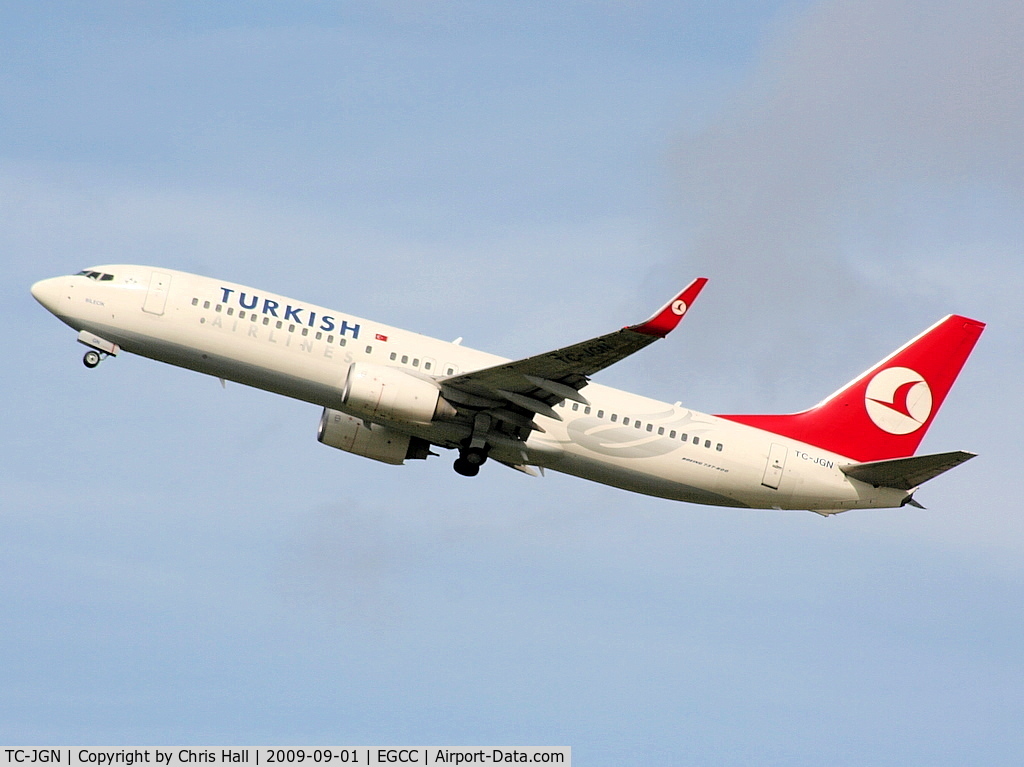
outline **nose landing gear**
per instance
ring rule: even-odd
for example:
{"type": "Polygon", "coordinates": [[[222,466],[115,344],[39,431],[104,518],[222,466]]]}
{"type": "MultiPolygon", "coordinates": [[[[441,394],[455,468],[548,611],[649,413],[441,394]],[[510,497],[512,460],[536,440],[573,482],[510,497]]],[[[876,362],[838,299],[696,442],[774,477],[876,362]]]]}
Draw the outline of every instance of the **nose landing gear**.
{"type": "Polygon", "coordinates": [[[83,363],[87,368],[92,369],[98,366],[102,360],[114,355],[106,352],[91,350],[86,352],[83,358],[83,363]]]}
{"type": "Polygon", "coordinates": [[[90,369],[95,368],[104,359],[109,356],[116,356],[120,349],[118,345],[102,338],[86,330],[83,330],[79,333],[78,342],[90,347],[83,357],[83,364],[90,369]]]}

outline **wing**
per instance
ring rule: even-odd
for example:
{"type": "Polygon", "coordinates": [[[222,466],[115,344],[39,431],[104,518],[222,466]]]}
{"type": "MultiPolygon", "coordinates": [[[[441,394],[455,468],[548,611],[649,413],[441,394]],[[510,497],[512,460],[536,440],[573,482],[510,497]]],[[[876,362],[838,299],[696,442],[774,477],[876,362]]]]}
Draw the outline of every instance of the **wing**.
{"type": "Polygon", "coordinates": [[[706,283],[707,278],[698,278],[644,322],[573,345],[527,358],[463,374],[439,379],[445,399],[475,410],[488,410],[493,417],[510,425],[541,430],[531,418],[538,413],[561,421],[553,406],[566,399],[589,404],[579,392],[593,374],[619,361],[665,336],[677,326],[706,283]]]}

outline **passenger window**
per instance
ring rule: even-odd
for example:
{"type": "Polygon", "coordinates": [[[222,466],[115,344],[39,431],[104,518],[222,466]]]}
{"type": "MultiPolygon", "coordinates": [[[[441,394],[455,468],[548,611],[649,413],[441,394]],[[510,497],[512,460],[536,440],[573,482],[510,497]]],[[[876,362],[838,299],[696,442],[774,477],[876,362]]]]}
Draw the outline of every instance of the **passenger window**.
{"type": "Polygon", "coordinates": [[[716,451],[721,452],[723,451],[723,445],[722,443],[718,443],[716,446],[716,451]]]}
{"type": "Polygon", "coordinates": [[[401,359],[401,363],[403,364],[407,364],[409,360],[409,359],[408,355],[402,355],[401,359]]]}
{"type": "Polygon", "coordinates": [[[687,442],[688,440],[688,436],[686,433],[682,433],[680,436],[681,441],[683,442],[687,442]]]}
{"type": "Polygon", "coordinates": [[[308,336],[308,328],[304,328],[306,327],[302,328],[302,336],[308,336]]]}
{"type": "Polygon", "coordinates": [[[223,307],[221,304],[217,304],[215,308],[215,311],[219,313],[222,312],[223,307]]]}
{"type": "Polygon", "coordinates": [[[628,426],[630,422],[630,420],[628,417],[624,417],[623,420],[623,425],[628,426]]]}
{"type": "Polygon", "coordinates": [[[198,298],[193,298],[191,304],[192,302],[192,306],[198,306],[199,301],[198,298]]]}
{"type": "Polygon", "coordinates": [[[334,340],[333,335],[328,334],[327,339],[327,343],[329,344],[333,344],[334,340]]]}
{"type": "Polygon", "coordinates": [[[211,301],[204,301],[203,308],[205,309],[209,309],[211,305],[210,302],[211,301]]]}
{"type": "Polygon", "coordinates": [[[591,412],[591,408],[590,406],[586,406],[584,410],[584,414],[588,414],[588,416],[591,412]]]}
{"type": "Polygon", "coordinates": [[[432,369],[432,363],[429,361],[425,361],[424,365],[424,369],[428,371],[432,369]]]}
{"type": "Polygon", "coordinates": [[[420,362],[418,358],[414,358],[412,362],[412,365],[415,367],[419,367],[419,362],[420,362]]]}
{"type": "Polygon", "coordinates": [[[699,436],[695,436],[692,441],[694,445],[698,445],[700,444],[700,440],[699,436]]]}
{"type": "Polygon", "coordinates": [[[322,332],[318,331],[317,331],[315,335],[315,340],[321,340],[322,338],[322,332]]]}
{"type": "Polygon", "coordinates": [[[294,324],[290,324],[289,327],[289,332],[292,333],[294,332],[296,327],[294,324]]]}
{"type": "Polygon", "coordinates": [[[710,448],[712,443],[711,442],[710,440],[705,440],[704,447],[709,449],[710,448]]]}
{"type": "Polygon", "coordinates": [[[642,428],[642,423],[638,420],[637,419],[634,423],[634,428],[638,429],[638,430],[642,428]]]}
{"type": "Polygon", "coordinates": [[[342,346],[346,346],[347,342],[347,340],[344,336],[340,336],[342,337],[339,337],[339,345],[342,346]]]}
{"type": "Polygon", "coordinates": [[[241,318],[243,321],[246,317],[246,312],[241,310],[240,310],[238,315],[240,320],[241,318]]]}
{"type": "Polygon", "coordinates": [[[675,439],[676,437],[676,432],[675,430],[671,430],[669,434],[669,435],[671,439],[675,439]]]}
{"type": "Polygon", "coordinates": [[[573,411],[578,411],[579,409],[579,403],[573,403],[572,408],[573,411]]]}
{"type": "Polygon", "coordinates": [[[597,412],[597,416],[600,420],[604,418],[604,411],[602,410],[598,410],[597,412]]]}
{"type": "Polygon", "coordinates": [[[653,428],[653,424],[647,424],[646,429],[646,431],[651,432],[652,432],[653,428]]]}
{"type": "Polygon", "coordinates": [[[617,414],[611,414],[610,418],[611,422],[616,422],[618,417],[617,414]]]}
{"type": "Polygon", "coordinates": [[[368,345],[367,347],[366,345],[366,354],[372,354],[372,349],[373,349],[372,345],[368,345]]]}
{"type": "Polygon", "coordinates": [[[658,434],[659,436],[664,435],[665,431],[664,427],[659,427],[658,430],[658,434]]]}
{"type": "Polygon", "coordinates": [[[228,307],[227,312],[227,313],[229,316],[233,316],[234,312],[234,308],[232,307],[228,307]]]}
{"type": "Polygon", "coordinates": [[[277,320],[275,326],[277,329],[281,329],[283,326],[283,321],[279,320],[277,320]]]}
{"type": "Polygon", "coordinates": [[[390,361],[395,361],[397,358],[397,353],[395,352],[391,352],[389,356],[390,361]]]}
{"type": "Polygon", "coordinates": [[[267,326],[269,325],[270,319],[268,316],[264,316],[263,319],[263,323],[266,327],[267,326]]]}

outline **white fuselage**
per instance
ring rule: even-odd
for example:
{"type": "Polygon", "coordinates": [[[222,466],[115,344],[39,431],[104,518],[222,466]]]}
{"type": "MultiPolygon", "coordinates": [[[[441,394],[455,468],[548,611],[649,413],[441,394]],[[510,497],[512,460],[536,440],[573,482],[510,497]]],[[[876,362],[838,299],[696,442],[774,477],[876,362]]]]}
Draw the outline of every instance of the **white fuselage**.
{"type": "MultiPolygon", "coordinates": [[[[420,378],[441,378],[502,363],[505,358],[248,287],[177,271],[127,265],[95,267],[113,278],[102,281],[81,275],[56,278],[37,284],[33,291],[46,307],[74,329],[88,331],[132,353],[345,412],[341,390],[351,363],[366,362],[397,367],[420,378]]],[[[525,442],[498,438],[491,447],[491,457],[515,465],[534,465],[653,496],[712,505],[825,511],[900,506],[908,496],[906,491],[874,487],[847,477],[839,467],[853,460],[757,428],[590,382],[582,391],[590,405],[565,400],[555,408],[562,421],[540,415],[535,419],[544,432],[533,431],[525,442]]],[[[455,447],[470,435],[466,425],[441,420],[426,424],[392,421],[384,425],[444,447],[455,447]]]]}

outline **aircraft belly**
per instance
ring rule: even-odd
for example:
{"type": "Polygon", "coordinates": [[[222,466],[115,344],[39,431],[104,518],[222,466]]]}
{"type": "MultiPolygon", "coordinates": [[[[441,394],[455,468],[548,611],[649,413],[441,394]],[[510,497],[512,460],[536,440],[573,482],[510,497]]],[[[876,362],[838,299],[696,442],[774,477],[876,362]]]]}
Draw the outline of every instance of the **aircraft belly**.
{"type": "Polygon", "coordinates": [[[550,453],[539,463],[553,470],[643,494],[674,500],[720,506],[747,507],[746,503],[716,491],[718,483],[709,481],[699,485],[695,478],[676,472],[671,476],[668,471],[658,471],[665,468],[665,460],[658,461],[659,466],[641,467],[636,461],[624,460],[601,460],[562,449],[558,454],[550,453]]]}
{"type": "Polygon", "coordinates": [[[211,343],[200,349],[193,338],[179,341],[140,333],[98,323],[89,323],[87,328],[99,335],[118,344],[123,350],[163,362],[297,399],[329,407],[340,406],[341,384],[345,367],[343,363],[326,366],[321,362],[317,364],[285,365],[273,355],[248,353],[243,355],[238,347],[230,346],[233,355],[229,356],[211,343]]]}

